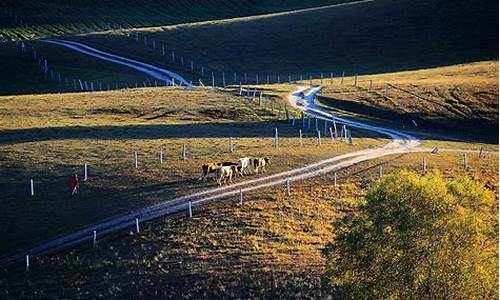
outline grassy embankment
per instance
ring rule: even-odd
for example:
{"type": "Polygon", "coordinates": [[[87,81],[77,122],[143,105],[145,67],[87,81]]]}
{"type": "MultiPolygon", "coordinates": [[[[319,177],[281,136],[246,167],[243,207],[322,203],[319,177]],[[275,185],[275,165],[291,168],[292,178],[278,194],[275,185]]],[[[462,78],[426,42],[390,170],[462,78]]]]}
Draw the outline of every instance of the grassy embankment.
{"type": "Polygon", "coordinates": [[[420,172],[422,158],[426,157],[428,170],[439,170],[448,178],[464,175],[470,176],[498,194],[498,155],[487,155],[479,158],[477,154],[469,154],[469,167],[465,172],[461,161],[462,153],[442,153],[435,155],[419,153],[399,156],[390,156],[377,161],[365,162],[341,171],[337,175],[338,186],[334,186],[332,174],[311,180],[293,183],[290,198],[285,195],[284,190],[275,188],[245,195],[245,201],[242,206],[234,202],[214,207],[206,211],[195,211],[194,219],[188,219],[184,216],[165,220],[143,226],[141,234],[123,233],[99,242],[98,248],[83,247],[68,253],[33,260],[30,273],[25,273],[22,264],[7,269],[0,275],[3,291],[13,297],[48,297],[91,298],[95,297],[118,298],[150,297],[195,298],[247,297],[320,298],[336,294],[323,276],[324,260],[321,256],[321,251],[326,241],[332,239],[331,220],[341,215],[354,213],[368,187],[377,180],[377,166],[379,162],[384,163],[384,175],[403,169],[408,169],[420,172]]]}
{"type": "Polygon", "coordinates": [[[299,146],[298,130],[285,123],[282,112],[281,121],[277,121],[279,104],[284,101],[277,96],[285,94],[291,86],[281,86],[268,91],[272,96],[266,108],[257,106],[251,98],[238,97],[226,92],[209,90],[145,89],[106,92],[0,97],[0,104],[0,188],[2,192],[1,204],[4,208],[0,214],[3,221],[0,232],[5,237],[0,246],[1,253],[34,243],[111,216],[213,186],[213,182],[203,183],[197,181],[202,163],[210,161],[225,161],[247,156],[270,156],[272,163],[268,170],[271,174],[297,167],[342,153],[383,144],[387,141],[365,132],[353,130],[354,144],[334,143],[328,138],[324,138],[322,147],[316,145],[315,133],[304,131],[305,148],[299,146]],[[84,162],[89,164],[89,181],[82,184],[79,197],[71,199],[69,189],[69,176],[76,171],[82,177],[84,162]],[[277,149],[271,147],[275,128],[279,129],[281,147],[277,149]],[[35,180],[35,198],[29,196],[29,178],[35,180]],[[235,150],[232,155],[228,153],[228,137],[233,136],[235,150]],[[187,161],[181,158],[182,144],[187,145],[187,161]],[[134,169],[134,151],[138,151],[139,169],[134,169]],[[164,148],[164,164],[159,163],[160,147],[164,148]]]}

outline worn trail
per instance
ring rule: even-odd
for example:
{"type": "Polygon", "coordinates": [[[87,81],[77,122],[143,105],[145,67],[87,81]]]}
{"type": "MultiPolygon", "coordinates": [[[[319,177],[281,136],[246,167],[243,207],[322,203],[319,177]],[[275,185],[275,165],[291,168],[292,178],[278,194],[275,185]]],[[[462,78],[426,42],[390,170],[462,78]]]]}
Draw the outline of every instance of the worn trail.
{"type": "Polygon", "coordinates": [[[352,127],[378,132],[388,136],[392,139],[390,143],[380,148],[362,150],[337,156],[311,164],[307,166],[276,174],[217,188],[213,188],[170,200],[116,217],[107,219],[99,223],[90,225],[82,229],[47,241],[32,248],[19,251],[0,258],[0,266],[23,259],[25,255],[38,256],[73,247],[83,243],[90,243],[93,238],[93,230],[97,232],[98,237],[106,235],[135,226],[136,217],[141,223],[183,211],[187,212],[190,202],[195,212],[197,205],[226,199],[240,194],[240,188],[243,193],[277,185],[283,185],[287,179],[290,182],[309,178],[348,167],[361,162],[393,154],[421,151],[428,151],[428,149],[419,148],[420,141],[413,136],[390,129],[370,125],[338,117],[318,107],[314,103],[315,95],[320,91],[320,87],[313,88],[305,87],[300,87],[298,91],[290,94],[288,98],[289,103],[307,113],[321,119],[332,121],[352,127]],[[304,99],[298,96],[300,91],[306,93],[304,99]],[[297,101],[301,101],[304,105],[297,105],[297,101]]]}

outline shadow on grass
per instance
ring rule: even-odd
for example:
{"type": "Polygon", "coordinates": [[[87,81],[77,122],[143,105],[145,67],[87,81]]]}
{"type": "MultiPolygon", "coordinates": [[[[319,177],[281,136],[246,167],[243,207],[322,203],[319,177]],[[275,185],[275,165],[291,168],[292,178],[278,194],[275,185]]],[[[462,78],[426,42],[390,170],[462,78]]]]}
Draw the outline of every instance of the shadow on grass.
{"type": "MultiPolygon", "coordinates": [[[[280,137],[298,137],[298,128],[300,121],[293,127],[285,121],[265,121],[261,122],[242,122],[220,123],[203,123],[152,125],[99,126],[91,126],[87,127],[79,126],[53,127],[7,130],[0,131],[0,144],[12,144],[30,142],[75,139],[96,139],[100,140],[133,139],[156,139],[179,138],[226,138],[230,136],[237,138],[273,138],[275,134],[275,128],[278,128],[280,137]]],[[[378,137],[378,134],[362,130],[353,130],[353,135],[358,138],[367,137],[378,137]]],[[[324,131],[324,121],[318,120],[318,128],[324,131]]],[[[311,132],[315,131],[315,121],[311,120],[311,132]]],[[[307,131],[303,133],[307,136],[307,131]]]]}
{"type": "Polygon", "coordinates": [[[334,110],[346,112],[355,114],[371,123],[381,123],[383,127],[395,127],[401,130],[414,132],[415,135],[436,140],[448,141],[461,140],[469,142],[475,142],[493,144],[498,144],[498,123],[493,123],[483,119],[468,119],[453,117],[441,117],[437,116],[427,117],[419,113],[404,113],[368,105],[359,102],[343,99],[337,99],[329,97],[321,96],[319,98],[321,104],[334,110]],[[418,126],[416,128],[412,121],[417,122],[418,126]]]}

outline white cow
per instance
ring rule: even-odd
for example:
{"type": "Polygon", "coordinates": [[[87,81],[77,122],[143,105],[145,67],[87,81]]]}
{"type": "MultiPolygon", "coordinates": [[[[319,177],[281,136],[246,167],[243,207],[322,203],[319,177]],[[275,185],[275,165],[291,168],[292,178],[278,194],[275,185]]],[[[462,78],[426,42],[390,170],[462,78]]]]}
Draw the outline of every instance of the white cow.
{"type": "Polygon", "coordinates": [[[250,174],[252,174],[254,169],[253,168],[253,164],[254,158],[244,157],[245,158],[240,158],[237,163],[240,174],[241,175],[246,175],[246,171],[250,171],[250,174]]]}
{"type": "Polygon", "coordinates": [[[237,170],[236,166],[221,166],[215,171],[216,180],[219,186],[220,186],[224,183],[226,183],[227,178],[231,184],[232,183],[232,179],[235,174],[236,174],[237,170]]]}

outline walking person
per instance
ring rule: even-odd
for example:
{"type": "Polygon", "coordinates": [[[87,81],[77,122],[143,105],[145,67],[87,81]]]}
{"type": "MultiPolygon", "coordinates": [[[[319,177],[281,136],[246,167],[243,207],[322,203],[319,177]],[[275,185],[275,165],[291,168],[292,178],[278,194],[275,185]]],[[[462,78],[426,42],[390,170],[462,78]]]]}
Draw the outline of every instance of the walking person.
{"type": "Polygon", "coordinates": [[[73,174],[70,180],[70,186],[72,190],[71,196],[77,195],[77,191],[79,184],[77,174],[73,174]]]}

